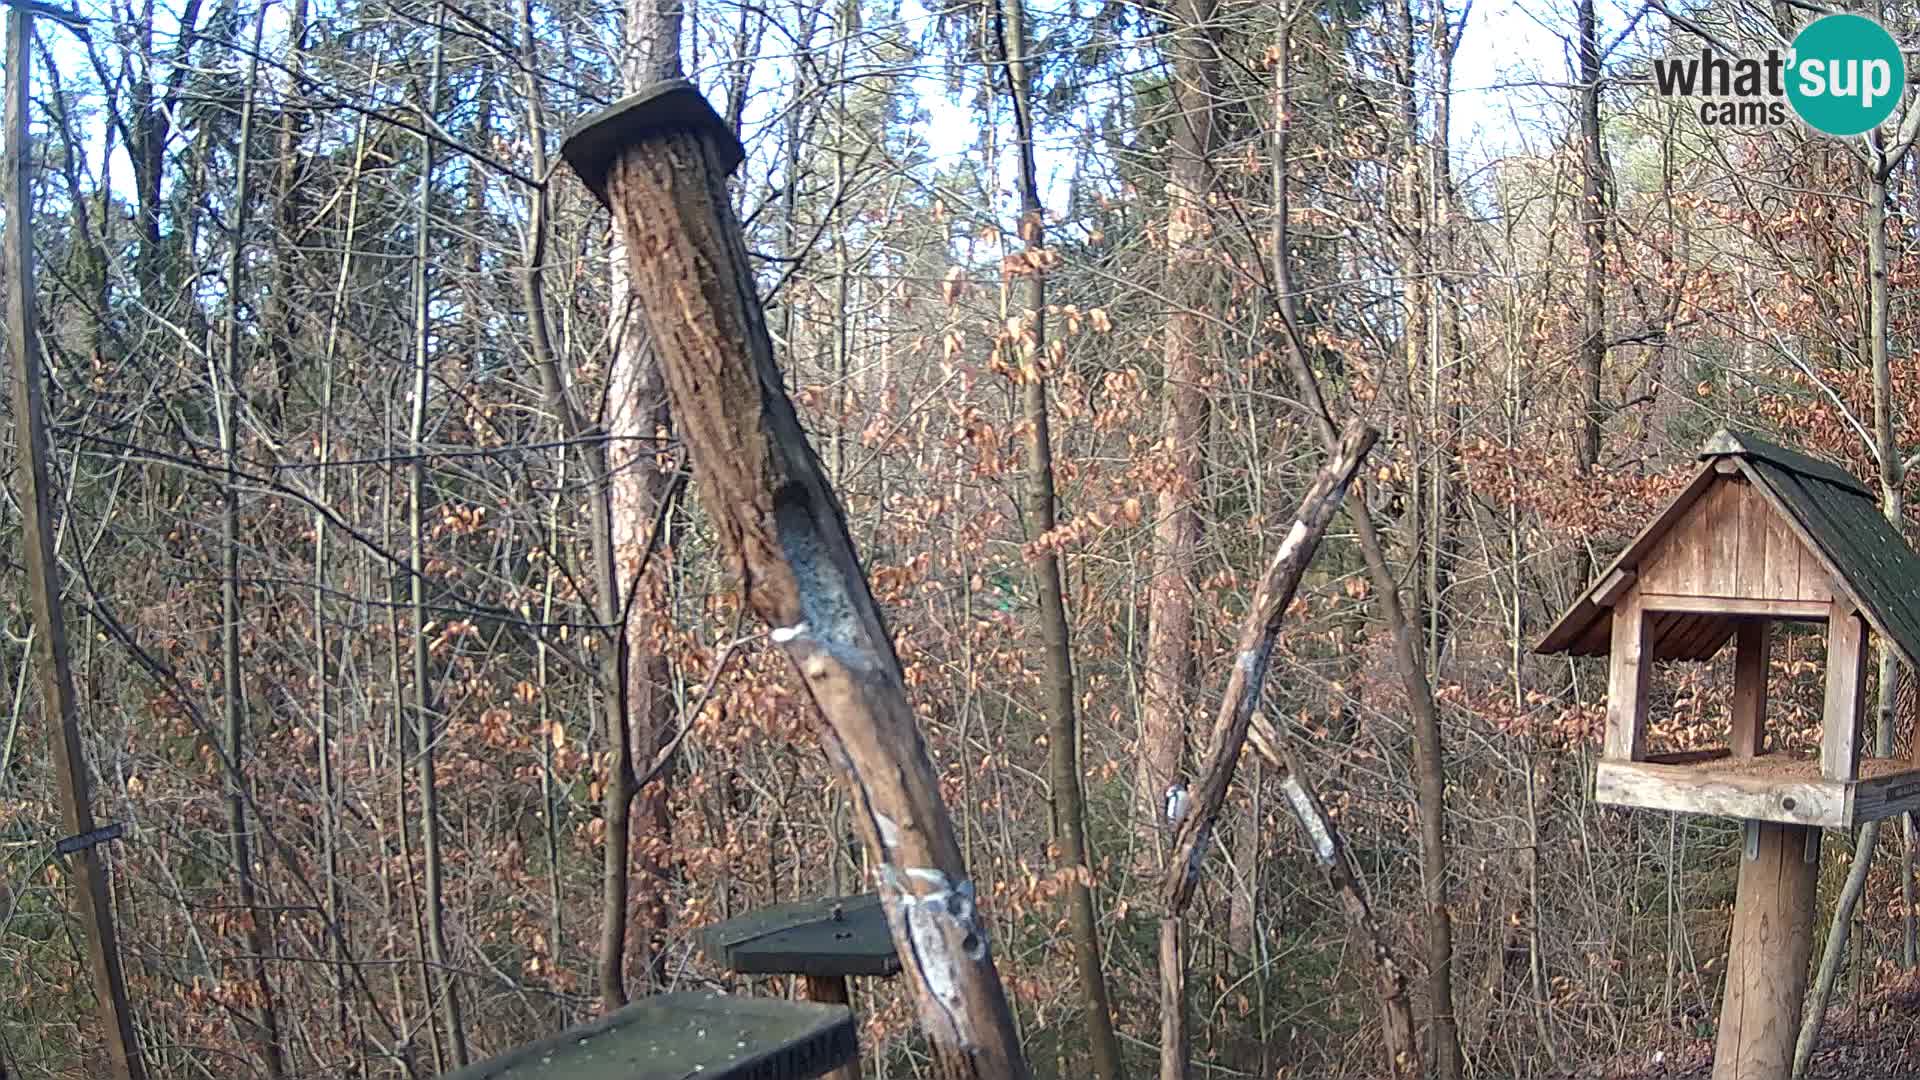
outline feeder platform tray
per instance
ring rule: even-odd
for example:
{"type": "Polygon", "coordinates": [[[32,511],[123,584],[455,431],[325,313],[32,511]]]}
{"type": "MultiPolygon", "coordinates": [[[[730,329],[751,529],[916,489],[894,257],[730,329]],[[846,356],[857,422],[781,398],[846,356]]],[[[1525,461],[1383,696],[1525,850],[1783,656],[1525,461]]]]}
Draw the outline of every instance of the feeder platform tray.
{"type": "Polygon", "coordinates": [[[819,977],[876,976],[887,977],[899,974],[902,967],[877,893],[858,896],[779,905],[752,912],[702,930],[703,950],[714,963],[735,974],[792,974],[819,977]]]}
{"type": "Polygon", "coordinates": [[[809,1080],[856,1059],[857,1051],[853,1018],[845,1007],[703,992],[685,992],[648,996],[610,1015],[448,1075],[443,1080],[707,1080],[809,1080]]]}
{"type": "Polygon", "coordinates": [[[1605,804],[1842,829],[1920,808],[1920,768],[1910,761],[1862,757],[1857,781],[1823,778],[1818,758],[1777,751],[1749,758],[1735,758],[1723,749],[1653,755],[1642,761],[1602,760],[1596,769],[1595,800],[1605,804]]]}

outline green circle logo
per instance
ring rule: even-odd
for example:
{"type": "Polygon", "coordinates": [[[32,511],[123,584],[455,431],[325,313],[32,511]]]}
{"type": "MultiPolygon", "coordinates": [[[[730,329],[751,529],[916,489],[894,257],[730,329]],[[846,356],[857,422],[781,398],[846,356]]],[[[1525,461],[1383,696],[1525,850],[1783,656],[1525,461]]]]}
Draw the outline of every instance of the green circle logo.
{"type": "Polygon", "coordinates": [[[1905,62],[1893,37],[1878,23],[1861,15],[1843,14],[1822,17],[1806,25],[1795,38],[1786,94],[1795,110],[1810,127],[1834,136],[1852,136],[1865,133],[1887,120],[1901,100],[1906,78],[1905,62]]]}

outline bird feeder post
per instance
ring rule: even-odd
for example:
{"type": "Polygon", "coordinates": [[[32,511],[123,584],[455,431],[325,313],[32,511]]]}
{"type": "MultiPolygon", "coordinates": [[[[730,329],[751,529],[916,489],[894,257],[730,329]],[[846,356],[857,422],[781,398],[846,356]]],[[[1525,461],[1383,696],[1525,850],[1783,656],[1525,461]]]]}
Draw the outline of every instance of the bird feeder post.
{"type": "Polygon", "coordinates": [[[887,629],[852,544],[843,513],[784,388],[725,178],[745,157],[734,133],[689,82],[675,80],[653,85],[593,116],[570,132],[561,152],[585,184],[608,206],[626,242],[633,299],[644,316],[666,382],[675,429],[689,450],[698,491],[750,607],[797,669],[823,720],[820,739],[854,795],[855,819],[874,862],[883,906],[939,1076],[952,1080],[1022,1080],[1029,1075],[971,881],[887,629]]]}
{"type": "Polygon", "coordinates": [[[1743,845],[1712,1080],[1783,1080],[1790,1076],[1812,955],[1815,893],[1821,832],[1815,827],[1749,820],[1743,823],[1743,845]]]}

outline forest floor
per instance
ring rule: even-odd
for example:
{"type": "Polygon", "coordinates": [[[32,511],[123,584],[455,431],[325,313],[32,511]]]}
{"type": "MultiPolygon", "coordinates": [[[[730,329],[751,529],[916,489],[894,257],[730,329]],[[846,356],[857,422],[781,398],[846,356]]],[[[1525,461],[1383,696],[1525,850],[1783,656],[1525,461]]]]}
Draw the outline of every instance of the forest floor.
{"type": "MultiPolygon", "coordinates": [[[[1858,1004],[1830,1010],[1808,1076],[1810,1080],[1920,1080],[1920,977],[1911,977],[1895,985],[1877,990],[1858,1004]]],[[[1658,1053],[1656,1061],[1645,1051],[1623,1056],[1604,1069],[1580,1074],[1587,1080],[1601,1076],[1611,1080],[1706,1080],[1711,1074],[1713,1040],[1700,1038],[1658,1053]]]]}

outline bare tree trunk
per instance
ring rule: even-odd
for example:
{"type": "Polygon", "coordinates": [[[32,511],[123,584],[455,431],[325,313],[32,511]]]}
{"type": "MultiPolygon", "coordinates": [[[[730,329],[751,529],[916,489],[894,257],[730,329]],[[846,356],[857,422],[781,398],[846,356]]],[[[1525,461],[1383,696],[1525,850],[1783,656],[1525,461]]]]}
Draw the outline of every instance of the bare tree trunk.
{"type": "Polygon", "coordinates": [[[247,708],[241,650],[239,498],[236,477],[241,466],[238,427],[245,367],[241,354],[240,313],[250,193],[250,152],[258,78],[258,53],[266,10],[263,5],[255,20],[252,48],[237,137],[236,176],[230,258],[226,282],[225,370],[215,384],[220,442],[228,476],[222,490],[222,682],[226,751],[230,764],[227,788],[230,851],[241,908],[246,912],[251,974],[261,1001],[256,1015],[249,1018],[256,1030],[250,1034],[271,1078],[286,1075],[272,984],[265,964],[273,942],[269,917],[258,902],[247,814],[246,748],[247,708]]]}
{"type": "MultiPolygon", "coordinates": [[[[420,826],[425,879],[423,903],[429,953],[434,970],[428,984],[428,995],[438,999],[455,1069],[466,1066],[468,1055],[458,984],[449,963],[445,925],[445,905],[436,772],[437,702],[428,649],[428,619],[425,574],[425,449],[426,406],[432,381],[430,278],[427,269],[431,257],[434,139],[428,134],[422,140],[413,276],[414,365],[408,438],[410,459],[408,468],[409,592],[412,618],[411,647],[418,782],[420,789],[420,826]]],[[[425,110],[430,118],[438,115],[444,64],[444,9],[435,7],[436,38],[425,110]]]]}
{"type": "MultiPolygon", "coordinates": [[[[1392,636],[1393,657],[1413,716],[1417,807],[1420,819],[1421,867],[1429,1005],[1432,1015],[1428,1046],[1437,1080],[1459,1080],[1462,1068],[1457,1019],[1453,1010],[1452,973],[1452,927],[1449,909],[1445,831],[1445,792],[1444,759],[1437,707],[1430,682],[1415,649],[1412,627],[1400,602],[1397,582],[1387,564],[1362,491],[1355,489],[1351,515],[1382,616],[1392,636]]],[[[1274,155],[1273,288],[1285,331],[1285,358],[1325,446],[1336,447],[1339,437],[1312,367],[1294,301],[1290,251],[1288,152],[1291,123],[1289,67],[1292,21],[1298,11],[1282,16],[1277,41],[1274,155]]]]}
{"type": "MultiPolygon", "coordinates": [[[[36,309],[32,247],[32,194],[29,137],[29,83],[32,39],[31,16],[24,6],[7,7],[7,31],[4,162],[1,171],[7,203],[5,253],[8,318],[7,340],[12,359],[13,428],[17,442],[16,469],[24,561],[33,620],[32,647],[60,796],[63,826],[70,836],[82,836],[95,830],[89,779],[81,738],[61,597],[61,576],[53,530],[49,447],[36,309]]],[[[90,844],[69,856],[78,872],[74,897],[94,994],[114,1076],[122,1080],[145,1080],[146,1075],[121,968],[108,878],[97,847],[90,844]]]]}
{"type": "MultiPolygon", "coordinates": [[[[644,569],[655,542],[653,525],[669,497],[673,479],[655,465],[658,438],[671,426],[665,387],[645,322],[633,308],[623,234],[615,229],[608,250],[612,353],[609,375],[606,449],[590,467],[607,482],[605,521],[594,521],[597,546],[604,527],[607,545],[601,577],[610,603],[601,616],[617,639],[606,655],[620,658],[607,696],[612,758],[605,798],[606,821],[600,978],[603,1009],[625,1004],[624,965],[633,875],[643,880],[640,915],[647,937],[638,957],[652,987],[663,983],[670,818],[662,782],[638,788],[635,762],[650,762],[669,736],[674,718],[669,672],[654,630],[655,597],[644,569]],[[637,844],[634,835],[635,799],[641,828],[637,844]]],[[[621,63],[622,83],[629,92],[679,74],[682,13],[678,0],[628,0],[621,63]]]]}
{"type": "Polygon", "coordinates": [[[1002,51],[1014,111],[1021,215],[1019,231],[1029,257],[1027,271],[1020,276],[1019,335],[1005,345],[1018,358],[1027,442],[1027,481],[1023,511],[1028,541],[1039,544],[1033,567],[1040,611],[1054,825],[1063,870],[1068,874],[1066,901],[1094,1075],[1102,1080],[1118,1080],[1124,1073],[1104,975],[1093,890],[1093,861],[1086,842],[1075,683],[1060,556],[1044,539],[1055,527],[1056,493],[1048,398],[1051,361],[1047,342],[1043,207],[1037,185],[1026,14],[1023,0],[1005,0],[1002,51]]]}
{"type": "Polygon", "coordinates": [[[1579,363],[1584,408],[1576,450],[1578,467],[1585,474],[1597,466],[1606,411],[1601,399],[1603,367],[1607,350],[1605,295],[1607,220],[1606,169],[1600,124],[1601,57],[1598,45],[1595,0],[1576,0],[1577,44],[1579,72],[1579,112],[1583,155],[1581,221],[1586,253],[1579,363]]]}
{"type": "Polygon", "coordinates": [[[1143,726],[1135,795],[1135,818],[1142,826],[1159,819],[1166,789],[1179,780],[1186,746],[1193,674],[1193,576],[1201,529],[1200,508],[1208,416],[1200,307],[1208,301],[1211,258],[1206,242],[1209,221],[1207,198],[1212,185],[1208,159],[1213,143],[1214,75],[1219,63],[1212,40],[1213,0],[1181,0],[1168,47],[1172,54],[1174,112],[1168,185],[1168,284],[1174,300],[1163,338],[1162,451],[1169,466],[1155,498],[1155,525],[1149,565],[1148,618],[1143,726]]]}

